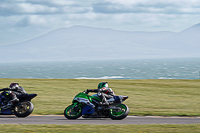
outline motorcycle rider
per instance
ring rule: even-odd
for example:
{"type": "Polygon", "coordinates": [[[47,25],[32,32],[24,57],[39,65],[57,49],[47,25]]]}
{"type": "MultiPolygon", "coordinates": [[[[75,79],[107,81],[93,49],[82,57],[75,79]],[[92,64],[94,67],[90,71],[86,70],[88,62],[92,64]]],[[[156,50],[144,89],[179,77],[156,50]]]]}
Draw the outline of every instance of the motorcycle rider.
{"type": "Polygon", "coordinates": [[[99,89],[87,89],[86,93],[91,92],[97,92],[97,95],[101,98],[102,102],[101,104],[104,105],[109,105],[108,101],[106,100],[112,98],[114,95],[115,97],[115,95],[114,91],[110,88],[108,87],[108,83],[106,82],[101,82],[97,85],[99,86],[97,88],[99,89]]]}
{"type": "Polygon", "coordinates": [[[6,109],[10,107],[15,103],[19,101],[19,98],[18,100],[17,95],[26,94],[26,92],[23,87],[19,86],[19,84],[17,83],[11,83],[9,87],[7,88],[0,89],[0,91],[5,91],[1,94],[6,98],[8,99],[6,100],[9,100],[7,104],[7,105],[2,106],[1,108],[6,109]]]}

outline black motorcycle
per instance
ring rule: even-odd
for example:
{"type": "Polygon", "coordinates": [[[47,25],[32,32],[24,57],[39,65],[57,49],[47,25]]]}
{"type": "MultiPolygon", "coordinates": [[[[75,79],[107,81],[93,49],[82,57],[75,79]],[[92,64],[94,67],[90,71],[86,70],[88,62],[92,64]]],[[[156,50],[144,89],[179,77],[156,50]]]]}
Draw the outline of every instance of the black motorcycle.
{"type": "Polygon", "coordinates": [[[5,105],[7,105],[10,99],[7,97],[5,96],[9,93],[5,91],[3,91],[0,95],[0,115],[14,115],[18,117],[25,117],[29,116],[32,112],[34,108],[34,106],[31,102],[32,99],[38,95],[36,94],[25,94],[17,95],[17,97],[19,100],[19,101],[15,103],[11,106],[5,109],[6,108],[1,108],[5,105]]]}

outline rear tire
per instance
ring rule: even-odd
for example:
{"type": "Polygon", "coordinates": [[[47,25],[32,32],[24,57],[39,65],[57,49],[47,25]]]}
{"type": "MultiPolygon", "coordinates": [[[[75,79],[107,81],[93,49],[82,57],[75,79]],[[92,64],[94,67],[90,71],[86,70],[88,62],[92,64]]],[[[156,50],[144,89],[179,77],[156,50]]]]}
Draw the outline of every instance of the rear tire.
{"type": "Polygon", "coordinates": [[[64,111],[64,116],[68,119],[75,119],[79,118],[82,114],[82,110],[81,106],[77,105],[78,106],[74,108],[74,105],[69,105],[64,111]]]}
{"type": "Polygon", "coordinates": [[[127,105],[123,104],[115,105],[120,108],[118,109],[110,109],[109,112],[109,117],[114,120],[121,120],[125,118],[126,118],[129,113],[129,109],[127,105]]]}
{"type": "Polygon", "coordinates": [[[15,116],[20,117],[25,117],[29,116],[32,112],[34,108],[34,105],[29,101],[24,101],[26,102],[21,102],[20,105],[16,106],[15,107],[14,112],[15,116]]]}

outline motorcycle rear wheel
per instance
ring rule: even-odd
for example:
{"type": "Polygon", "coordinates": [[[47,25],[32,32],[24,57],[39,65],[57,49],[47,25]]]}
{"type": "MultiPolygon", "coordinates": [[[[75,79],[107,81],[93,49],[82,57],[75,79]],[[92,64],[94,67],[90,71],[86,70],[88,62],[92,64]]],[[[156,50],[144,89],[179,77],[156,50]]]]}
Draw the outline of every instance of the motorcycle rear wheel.
{"type": "Polygon", "coordinates": [[[118,107],[118,109],[110,109],[109,113],[109,117],[114,120],[121,120],[125,118],[126,118],[129,113],[129,109],[127,105],[123,104],[120,104],[115,107],[118,107]]]}
{"type": "Polygon", "coordinates": [[[25,102],[21,102],[20,105],[16,106],[15,107],[14,112],[15,116],[20,117],[25,117],[29,116],[32,112],[34,108],[34,105],[29,101],[23,101],[25,102]]]}
{"type": "Polygon", "coordinates": [[[74,105],[69,105],[64,111],[64,116],[68,119],[75,119],[79,118],[82,114],[82,110],[81,106],[77,105],[77,107],[74,107],[74,105]]]}

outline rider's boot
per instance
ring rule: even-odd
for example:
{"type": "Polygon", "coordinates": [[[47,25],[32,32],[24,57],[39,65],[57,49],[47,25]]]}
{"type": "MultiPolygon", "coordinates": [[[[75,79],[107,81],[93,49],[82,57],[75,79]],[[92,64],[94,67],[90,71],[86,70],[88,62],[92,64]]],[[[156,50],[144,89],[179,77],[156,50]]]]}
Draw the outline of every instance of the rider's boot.
{"type": "Polygon", "coordinates": [[[108,100],[107,102],[106,98],[103,98],[101,104],[102,105],[109,105],[108,100]]]}

